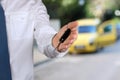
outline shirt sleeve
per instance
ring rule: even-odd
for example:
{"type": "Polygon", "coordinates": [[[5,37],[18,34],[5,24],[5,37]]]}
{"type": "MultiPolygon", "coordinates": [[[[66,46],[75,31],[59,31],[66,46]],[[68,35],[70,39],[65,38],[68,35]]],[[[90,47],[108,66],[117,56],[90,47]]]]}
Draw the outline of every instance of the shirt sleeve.
{"type": "Polygon", "coordinates": [[[49,19],[49,15],[47,13],[46,7],[44,5],[41,0],[38,0],[38,2],[36,2],[35,13],[35,27],[34,36],[35,38],[40,52],[43,53],[48,57],[52,58],[56,57],[60,57],[64,56],[67,52],[63,52],[61,53],[55,50],[55,49],[52,45],[52,40],[53,36],[57,33],[50,25],[49,19]]]}

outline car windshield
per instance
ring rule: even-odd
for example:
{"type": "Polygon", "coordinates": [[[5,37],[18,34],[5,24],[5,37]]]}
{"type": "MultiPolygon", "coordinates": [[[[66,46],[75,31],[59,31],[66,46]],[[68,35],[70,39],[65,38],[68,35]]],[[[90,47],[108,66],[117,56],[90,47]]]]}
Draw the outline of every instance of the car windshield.
{"type": "Polygon", "coordinates": [[[117,29],[120,29],[120,23],[119,23],[116,25],[117,29]]]}
{"type": "Polygon", "coordinates": [[[92,33],[96,32],[96,27],[94,26],[79,26],[78,28],[78,32],[81,33],[92,33]]]}

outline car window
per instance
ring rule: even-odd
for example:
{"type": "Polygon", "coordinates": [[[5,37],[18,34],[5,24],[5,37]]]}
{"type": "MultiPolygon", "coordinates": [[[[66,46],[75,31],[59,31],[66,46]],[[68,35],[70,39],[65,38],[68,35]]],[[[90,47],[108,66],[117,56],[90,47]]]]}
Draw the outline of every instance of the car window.
{"type": "Polygon", "coordinates": [[[78,28],[78,32],[81,33],[92,33],[96,32],[96,27],[94,26],[79,26],[78,28]]]}
{"type": "Polygon", "coordinates": [[[112,25],[108,24],[110,25],[106,25],[104,28],[104,33],[108,33],[112,31],[112,25]]]}
{"type": "Polygon", "coordinates": [[[118,23],[117,25],[116,23],[116,28],[119,29],[120,29],[120,23],[118,23]]]}

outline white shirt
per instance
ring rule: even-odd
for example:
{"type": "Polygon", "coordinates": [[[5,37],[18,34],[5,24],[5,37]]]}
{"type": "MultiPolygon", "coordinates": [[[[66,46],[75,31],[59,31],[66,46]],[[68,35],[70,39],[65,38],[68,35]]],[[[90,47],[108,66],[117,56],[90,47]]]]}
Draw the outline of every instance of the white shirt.
{"type": "Polygon", "coordinates": [[[41,0],[1,0],[1,3],[4,9],[6,18],[6,22],[8,38],[8,43],[10,56],[10,60],[12,75],[12,80],[33,80],[33,42],[34,38],[36,39],[39,49],[41,53],[45,53],[46,56],[53,58],[53,57],[57,57],[65,55],[65,53],[60,53],[56,51],[54,51],[54,49],[52,46],[52,41],[51,43],[52,38],[56,33],[56,31],[52,28],[50,27],[49,18],[48,14],[47,13],[46,9],[41,0]]]}

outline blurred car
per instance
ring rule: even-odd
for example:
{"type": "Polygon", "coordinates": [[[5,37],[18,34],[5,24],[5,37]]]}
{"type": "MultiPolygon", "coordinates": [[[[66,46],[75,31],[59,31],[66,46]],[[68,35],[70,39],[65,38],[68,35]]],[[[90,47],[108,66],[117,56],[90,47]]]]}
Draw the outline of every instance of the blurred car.
{"type": "Polygon", "coordinates": [[[120,23],[117,23],[116,26],[117,35],[117,39],[120,39],[120,23]]]}
{"type": "Polygon", "coordinates": [[[94,52],[99,50],[106,46],[111,44],[115,42],[116,38],[115,34],[113,33],[115,32],[112,26],[114,25],[109,21],[108,21],[104,23],[99,26],[98,26],[100,22],[100,20],[96,19],[81,19],[83,20],[78,20],[78,36],[77,40],[73,43],[69,49],[69,53],[72,54],[76,54],[86,52],[94,52]]]}
{"type": "Polygon", "coordinates": [[[104,47],[112,44],[116,42],[117,38],[116,26],[115,25],[113,20],[109,20],[104,22],[99,26],[98,27],[98,32],[99,36],[97,42],[99,45],[100,46],[104,47]]]}
{"type": "Polygon", "coordinates": [[[116,30],[117,40],[120,39],[120,19],[119,18],[115,18],[111,20],[113,21],[113,22],[116,27],[116,30]]]}

